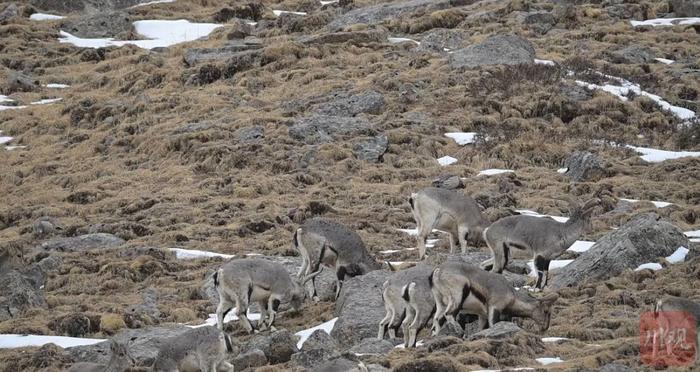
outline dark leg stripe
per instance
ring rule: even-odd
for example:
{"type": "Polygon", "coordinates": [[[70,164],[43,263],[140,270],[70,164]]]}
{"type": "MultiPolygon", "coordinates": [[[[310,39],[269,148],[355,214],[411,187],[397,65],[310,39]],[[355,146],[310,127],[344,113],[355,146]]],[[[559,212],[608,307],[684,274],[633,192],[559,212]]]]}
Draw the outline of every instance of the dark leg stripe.
{"type": "Polygon", "coordinates": [[[471,293],[476,297],[478,301],[485,305],[487,304],[487,300],[485,295],[477,289],[473,287],[471,289],[471,293]]]}
{"type": "Polygon", "coordinates": [[[465,284],[462,290],[462,295],[458,305],[453,312],[453,315],[456,316],[461,310],[465,300],[466,300],[469,295],[471,290],[468,282],[467,284],[465,284]]]}

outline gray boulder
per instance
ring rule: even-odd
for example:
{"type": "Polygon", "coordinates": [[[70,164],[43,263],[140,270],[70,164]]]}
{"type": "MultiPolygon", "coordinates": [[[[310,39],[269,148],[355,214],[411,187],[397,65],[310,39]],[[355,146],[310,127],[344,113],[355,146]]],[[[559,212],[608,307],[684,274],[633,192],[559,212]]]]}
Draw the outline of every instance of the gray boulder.
{"type": "Polygon", "coordinates": [[[250,340],[241,346],[241,352],[245,353],[254,349],[258,349],[262,351],[271,364],[285,363],[290,360],[293,354],[298,352],[296,335],[286,330],[281,330],[268,334],[257,334],[250,340]]]}
{"type": "Polygon", "coordinates": [[[363,160],[371,162],[381,162],[384,154],[388,147],[388,140],[385,135],[381,135],[375,137],[358,141],[353,146],[353,151],[357,158],[363,160]]]}
{"type": "Polygon", "coordinates": [[[336,303],[335,311],[338,318],[330,335],[344,348],[350,347],[369,337],[376,337],[377,326],[385,314],[385,310],[381,294],[382,285],[391,274],[385,270],[375,270],[364,275],[355,277],[345,280],[339,297],[336,303]]]}
{"type": "Polygon", "coordinates": [[[321,115],[336,116],[355,116],[361,113],[375,114],[379,114],[383,112],[385,108],[385,100],[381,93],[374,91],[367,91],[362,93],[348,96],[346,92],[336,94],[330,102],[323,103],[317,108],[316,112],[321,115]]]}
{"type": "Polygon", "coordinates": [[[128,13],[121,11],[113,12],[100,12],[69,19],[68,21],[63,22],[62,29],[67,32],[79,37],[86,38],[114,38],[127,33],[131,30],[133,20],[128,13]]]}
{"type": "Polygon", "coordinates": [[[239,129],[235,132],[236,138],[237,136],[238,141],[243,142],[249,142],[264,138],[264,128],[260,126],[255,126],[251,127],[247,127],[239,129]]]}
{"type": "Polygon", "coordinates": [[[329,142],[345,136],[371,135],[373,131],[373,126],[367,119],[359,117],[346,117],[319,115],[314,115],[299,119],[289,128],[289,133],[292,138],[310,144],[317,144],[329,142]]]}
{"type": "Polygon", "coordinates": [[[307,351],[315,349],[336,350],[339,348],[335,340],[325,331],[320,329],[313,332],[307,339],[302,346],[301,351],[307,351]]]}
{"type": "Polygon", "coordinates": [[[633,369],[627,366],[621,364],[613,363],[609,363],[597,369],[597,371],[602,372],[631,372],[634,370],[633,369]]]}
{"type": "Polygon", "coordinates": [[[313,372],[360,372],[359,363],[355,361],[351,361],[347,359],[343,358],[337,358],[317,366],[317,367],[310,370],[313,372]]]}
{"type": "Polygon", "coordinates": [[[469,69],[487,65],[507,65],[530,64],[534,63],[535,53],[534,47],[527,39],[511,34],[503,34],[490,37],[480,43],[468,46],[468,47],[454,51],[450,56],[449,62],[451,67],[455,69],[469,69]]]}
{"type": "Polygon", "coordinates": [[[359,354],[385,354],[390,352],[394,348],[394,344],[389,341],[384,339],[380,340],[375,337],[366,338],[348,350],[350,353],[359,354]]]}
{"type": "Polygon", "coordinates": [[[339,357],[338,346],[334,339],[326,332],[322,330],[316,330],[309,336],[302,346],[301,352],[297,353],[292,356],[292,362],[304,368],[310,368],[319,365],[325,361],[339,357]]]}
{"type": "Polygon", "coordinates": [[[637,45],[631,45],[624,48],[611,52],[610,57],[611,62],[621,64],[641,64],[654,62],[655,54],[649,47],[637,45]]]}
{"type": "Polygon", "coordinates": [[[432,186],[435,187],[449,189],[459,189],[466,188],[460,177],[456,175],[442,175],[432,181],[432,186]]]}
{"type": "Polygon", "coordinates": [[[402,16],[417,12],[422,12],[428,14],[435,11],[463,5],[467,5],[475,2],[475,0],[411,0],[407,1],[398,1],[390,3],[385,3],[358,8],[345,13],[333,20],[327,27],[332,31],[340,31],[346,27],[356,24],[376,25],[392,19],[398,18],[402,16]]]}
{"type": "MultiPolygon", "coordinates": [[[[137,365],[152,365],[160,347],[170,338],[181,336],[192,328],[182,325],[172,324],[166,326],[150,327],[135,329],[122,329],[112,338],[119,343],[128,344],[130,354],[135,360],[137,365]]],[[[66,349],[76,362],[84,361],[105,364],[109,361],[110,355],[110,344],[108,340],[97,344],[73,347],[66,349]]]]}
{"type": "Polygon", "coordinates": [[[528,13],[522,17],[522,22],[527,28],[540,35],[544,35],[553,28],[556,23],[556,19],[551,13],[547,12],[531,12],[533,13],[528,13]]]}
{"type": "Polygon", "coordinates": [[[49,236],[53,234],[58,230],[62,230],[57,221],[53,218],[46,216],[38,218],[34,223],[32,227],[34,236],[39,238],[49,236]]]}
{"type": "Polygon", "coordinates": [[[468,31],[461,29],[432,29],[424,34],[421,40],[421,44],[415,49],[418,51],[427,51],[441,53],[445,53],[448,51],[463,48],[467,46],[470,35],[468,31]]]}
{"type": "Polygon", "coordinates": [[[673,11],[677,17],[700,17],[700,0],[670,0],[669,3],[673,11]]]}
{"type": "Polygon", "coordinates": [[[248,368],[255,369],[255,368],[264,366],[268,364],[268,360],[263,351],[257,349],[253,349],[243,353],[238,354],[233,360],[232,363],[234,367],[234,371],[242,371],[248,368]]]}
{"type": "Polygon", "coordinates": [[[16,71],[12,71],[8,70],[5,84],[3,93],[10,94],[16,92],[31,92],[36,90],[39,86],[38,82],[30,76],[16,71]]]}
{"type": "Polygon", "coordinates": [[[519,332],[523,331],[520,327],[515,324],[511,322],[502,321],[495,324],[494,326],[473,334],[469,336],[469,340],[476,340],[486,338],[493,339],[504,338],[509,337],[519,332]]]}
{"type": "Polygon", "coordinates": [[[568,168],[565,173],[573,182],[594,181],[601,179],[604,175],[604,171],[601,160],[597,155],[584,151],[575,151],[565,162],[565,167],[568,168]]]}
{"type": "Polygon", "coordinates": [[[312,349],[297,353],[292,355],[291,360],[295,365],[305,368],[312,368],[332,359],[338,358],[341,354],[337,350],[321,349],[312,349]]]}
{"type": "Polygon", "coordinates": [[[578,258],[558,272],[550,282],[550,286],[555,289],[582,284],[588,280],[604,280],[618,275],[628,269],[633,269],[644,263],[656,262],[658,257],[664,257],[670,255],[680,246],[690,247],[688,239],[677,227],[663,220],[656,213],[649,213],[636,216],[620,228],[603,237],[591,248],[586,252],[582,253],[578,258]]]}
{"type": "Polygon", "coordinates": [[[3,283],[0,287],[0,322],[5,321],[20,316],[28,309],[40,307],[45,308],[47,304],[43,295],[43,291],[39,289],[42,283],[37,283],[29,277],[16,270],[11,270],[0,277],[0,282],[3,283]]]}
{"type": "Polygon", "coordinates": [[[16,4],[12,3],[11,3],[5,7],[0,14],[0,23],[1,23],[11,18],[16,17],[19,13],[19,9],[16,4]]]}
{"type": "Polygon", "coordinates": [[[41,248],[48,251],[51,250],[65,252],[72,252],[87,251],[97,249],[106,249],[118,247],[124,243],[124,240],[112,234],[104,233],[95,233],[93,234],[88,234],[75,237],[63,238],[54,239],[41,244],[41,248]]]}

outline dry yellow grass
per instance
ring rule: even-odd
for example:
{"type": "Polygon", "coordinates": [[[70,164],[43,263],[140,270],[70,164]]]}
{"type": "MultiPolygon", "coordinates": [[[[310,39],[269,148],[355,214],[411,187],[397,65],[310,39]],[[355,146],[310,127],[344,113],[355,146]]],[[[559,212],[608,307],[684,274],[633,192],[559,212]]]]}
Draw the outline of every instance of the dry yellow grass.
{"type": "MultiPolygon", "coordinates": [[[[225,42],[230,26],[213,33],[208,39],[170,47],[164,52],[145,51],[132,46],[107,49],[104,61],[83,61],[81,49],[56,42],[58,23],[19,19],[0,26],[2,65],[27,72],[44,84],[51,82],[71,84],[71,89],[12,92],[11,98],[24,103],[43,98],[62,97],[61,103],[0,112],[0,129],[26,150],[0,151],[0,241],[13,242],[30,254],[41,241],[30,234],[33,220],[46,215],[58,218],[69,236],[95,231],[111,232],[127,240],[124,253],[142,247],[180,247],[236,254],[255,252],[272,255],[289,254],[292,231],[305,218],[321,213],[357,229],[372,251],[412,247],[416,240],[394,229],[415,226],[405,199],[411,192],[428,185],[436,176],[450,172],[466,178],[466,193],[483,197],[508,195],[512,202],[487,207],[485,213],[491,220],[506,215],[511,207],[532,209],[545,214],[565,215],[566,203],[555,199],[570,195],[585,198],[605,186],[616,196],[673,202],[675,206],[658,209],[647,203],[634,204],[631,211],[614,214],[607,208],[594,217],[593,230],[582,238],[597,239],[635,214],[654,210],[684,230],[697,229],[700,214],[698,190],[699,159],[686,159],[647,165],[629,150],[592,145],[592,139],[700,151],[700,145],[677,127],[679,121],[640,97],[625,103],[600,91],[581,103],[565,96],[562,83],[567,68],[582,73],[585,67],[630,79],[673,103],[698,106],[699,79],[683,71],[698,67],[700,36],[691,29],[672,27],[645,31],[633,29],[626,20],[613,20],[602,5],[593,4],[573,13],[545,1],[479,2],[459,10],[443,10],[392,20],[383,26],[351,25],[348,30],[381,29],[393,34],[416,33],[436,27],[462,27],[470,31],[469,43],[478,42],[495,32],[527,33],[516,19],[516,11],[552,10],[558,22],[556,31],[532,39],[539,57],[563,63],[562,69],[538,66],[516,70],[495,67],[455,74],[444,57],[386,43],[305,45],[294,40],[302,33],[316,33],[328,15],[315,16],[313,22],[269,27],[264,33],[264,64],[202,86],[183,85],[183,76],[200,70],[184,66],[183,58],[189,48],[216,47],[225,42]],[[335,91],[361,92],[371,89],[384,94],[386,106],[382,114],[370,117],[390,140],[383,164],[367,163],[354,158],[351,141],[324,144],[314,149],[290,138],[287,127],[310,111],[309,107],[289,115],[283,105],[295,101],[307,106],[327,102],[335,91]],[[572,184],[556,171],[572,151],[594,149],[606,162],[611,175],[597,183],[572,184]],[[661,57],[679,59],[674,65],[613,65],[604,61],[604,51],[632,44],[648,45],[661,57]],[[442,134],[448,131],[479,131],[489,140],[462,147],[442,134]],[[234,131],[251,126],[262,126],[266,136],[256,144],[239,144],[234,131]],[[186,134],[174,133],[188,123],[211,123],[213,128],[186,134]],[[514,168],[515,174],[475,178],[485,168],[514,168]],[[465,17],[480,11],[497,11],[496,20],[475,22],[465,17]],[[447,154],[458,159],[458,164],[443,169],[434,159],[447,154]],[[418,99],[407,104],[399,95],[407,87],[416,87],[418,99]],[[262,232],[251,232],[246,225],[265,221],[273,226],[262,232]],[[316,162],[302,169],[302,158],[314,150],[316,162]]],[[[0,333],[51,333],[49,321],[76,312],[104,315],[102,328],[107,335],[125,326],[124,309],[143,300],[137,293],[153,286],[168,299],[162,306],[173,311],[152,322],[204,320],[215,308],[196,294],[202,278],[222,262],[216,259],[191,262],[147,255],[121,256],[117,251],[62,255],[65,263],[47,279],[45,290],[49,309],[33,311],[0,325],[0,333]]],[[[550,335],[569,335],[603,345],[599,351],[581,343],[548,345],[546,351],[591,368],[619,359],[634,366],[634,353],[628,351],[634,326],[624,323],[613,329],[587,323],[586,294],[577,291],[559,304],[550,335]]],[[[129,10],[137,19],[184,18],[210,23],[221,7],[239,4],[202,0],[180,1],[129,10]]],[[[596,307],[594,314],[609,317],[620,308],[635,315],[646,307],[640,305],[667,286],[678,287],[682,295],[697,296],[698,292],[673,276],[691,280],[687,265],[658,274],[659,285],[638,292],[640,306],[631,310],[620,304],[596,307]]],[[[465,352],[463,345],[433,357],[460,367],[499,368],[480,343],[474,352],[465,352]]],[[[315,304],[306,315],[280,319],[280,326],[296,330],[332,318],[332,304],[315,304]]],[[[275,22],[270,9],[319,11],[315,2],[290,0],[279,3],[265,1],[265,19],[275,22]]],[[[423,352],[396,351],[381,362],[394,366],[428,356],[423,352]]],[[[516,356],[507,367],[522,362],[535,367],[531,357],[516,356]]],[[[388,257],[392,260],[415,260],[414,254],[404,252],[388,257]]],[[[11,360],[14,366],[25,366],[2,351],[0,361],[11,360]]],[[[355,1],[356,7],[385,1],[355,1]]],[[[625,277],[622,285],[634,285],[625,277]]]]}

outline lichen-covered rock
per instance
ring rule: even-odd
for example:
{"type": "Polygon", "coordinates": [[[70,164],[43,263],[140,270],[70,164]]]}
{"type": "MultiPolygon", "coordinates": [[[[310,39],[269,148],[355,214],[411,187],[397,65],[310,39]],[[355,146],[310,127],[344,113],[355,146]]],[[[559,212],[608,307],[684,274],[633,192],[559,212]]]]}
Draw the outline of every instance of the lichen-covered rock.
{"type": "Polygon", "coordinates": [[[41,249],[49,251],[72,252],[89,251],[89,250],[114,248],[121,245],[126,241],[114,235],[106,233],[95,233],[93,234],[88,234],[75,237],[63,238],[54,239],[41,244],[41,249]]]}
{"type": "Polygon", "coordinates": [[[577,182],[590,181],[594,181],[598,180],[604,176],[604,171],[601,159],[597,155],[584,151],[575,151],[565,162],[565,166],[567,170],[565,173],[571,180],[577,182]]]}
{"type": "Polygon", "coordinates": [[[663,220],[656,213],[648,213],[636,216],[620,228],[599,239],[596,244],[571,263],[559,270],[549,284],[554,289],[580,284],[592,280],[604,280],[618,275],[626,270],[635,268],[644,263],[655,262],[658,257],[670,256],[679,246],[690,247],[688,239],[677,227],[668,222],[663,220]]]}
{"type": "Polygon", "coordinates": [[[336,310],[337,320],[331,334],[341,347],[348,348],[358,343],[363,339],[376,336],[378,324],[385,315],[385,310],[381,294],[382,285],[391,273],[384,270],[375,270],[364,275],[351,278],[345,280],[339,297],[336,303],[336,310]]]}
{"type": "Polygon", "coordinates": [[[367,119],[359,117],[349,117],[318,115],[313,115],[298,120],[289,129],[289,133],[292,138],[310,144],[318,144],[332,141],[347,136],[368,135],[372,134],[373,126],[367,119]]]}
{"type": "Polygon", "coordinates": [[[381,135],[372,138],[361,140],[355,143],[353,147],[353,150],[358,159],[359,159],[371,162],[381,162],[388,147],[388,140],[385,135],[381,135]]]}
{"type": "Polygon", "coordinates": [[[286,330],[282,330],[267,334],[257,334],[250,340],[241,346],[241,352],[247,352],[254,349],[258,349],[263,352],[271,364],[285,363],[291,359],[291,356],[299,351],[296,345],[297,341],[294,334],[286,330]]]}
{"type": "Polygon", "coordinates": [[[465,48],[454,51],[450,56],[449,62],[451,67],[455,69],[460,69],[465,68],[469,69],[487,65],[507,65],[530,64],[534,63],[535,53],[534,47],[527,39],[511,34],[503,34],[490,37],[480,43],[471,45],[465,48]]]}

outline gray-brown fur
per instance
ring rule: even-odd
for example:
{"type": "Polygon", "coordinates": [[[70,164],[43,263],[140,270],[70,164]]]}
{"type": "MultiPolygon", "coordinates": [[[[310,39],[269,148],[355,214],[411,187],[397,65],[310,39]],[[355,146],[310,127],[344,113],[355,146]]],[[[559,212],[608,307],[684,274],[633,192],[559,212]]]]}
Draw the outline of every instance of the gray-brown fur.
{"type": "Polygon", "coordinates": [[[411,195],[409,201],[413,215],[417,225],[419,258],[424,259],[426,255],[425,241],[433,229],[447,233],[450,241],[450,252],[454,254],[455,244],[459,243],[462,253],[466,253],[468,240],[481,241],[483,230],[489,225],[489,221],[485,219],[481,213],[481,208],[472,198],[458,191],[429,187],[411,195]]]}
{"type": "Polygon", "coordinates": [[[127,345],[119,343],[111,339],[110,344],[111,357],[107,365],[88,362],[81,362],[73,364],[66,372],[121,372],[126,370],[135,364],[133,359],[129,353],[127,345]]]}
{"type": "Polygon", "coordinates": [[[181,372],[194,371],[210,372],[223,371],[233,371],[233,366],[225,360],[227,351],[231,351],[228,346],[230,342],[224,332],[212,326],[203,326],[205,327],[194,328],[182,334],[167,340],[160,348],[152,367],[153,371],[181,372]]]}
{"type": "MultiPolygon", "coordinates": [[[[305,222],[295,233],[293,239],[294,245],[302,257],[302,265],[298,273],[298,277],[313,275],[321,270],[323,265],[334,269],[336,273],[336,298],[338,297],[345,276],[351,277],[365,274],[370,271],[380,269],[382,265],[375,260],[367,250],[364,243],[358,234],[340,223],[322,218],[313,218],[305,222]]],[[[313,291],[312,296],[316,296],[315,280],[312,279],[313,291]]]]}
{"type": "Polygon", "coordinates": [[[432,272],[432,267],[420,264],[408,269],[396,272],[383,284],[382,295],[386,311],[385,317],[379,323],[378,338],[383,339],[388,330],[389,338],[395,338],[399,327],[403,328],[404,343],[406,347],[414,346],[415,338],[411,344],[409,335],[412,328],[415,334],[426,324],[432,313],[434,304],[428,283],[428,279],[432,272]],[[417,302],[411,304],[412,299],[417,302]],[[421,301],[429,301],[426,303],[421,301]]]}
{"type": "Polygon", "coordinates": [[[219,329],[223,329],[223,321],[226,314],[232,307],[236,307],[236,314],[247,331],[252,333],[254,329],[246,315],[250,302],[258,302],[261,312],[261,317],[259,323],[259,329],[263,330],[272,327],[280,303],[289,303],[294,310],[300,308],[304,299],[304,293],[303,288],[299,282],[293,279],[281,264],[271,261],[258,258],[244,258],[231,260],[225,264],[215,273],[214,280],[220,298],[217,310],[217,324],[219,329]]]}
{"type": "Polygon", "coordinates": [[[696,361],[700,361],[700,304],[685,298],[670,296],[665,296],[656,302],[654,309],[654,315],[656,319],[657,329],[654,330],[653,339],[653,357],[655,358],[661,343],[665,344],[667,355],[671,355],[674,342],[678,339],[670,336],[674,334],[674,329],[681,329],[687,326],[686,321],[680,312],[686,313],[694,318],[694,323],[696,328],[695,351],[696,361]]]}
{"type": "Polygon", "coordinates": [[[408,333],[408,337],[404,336],[405,347],[415,347],[418,333],[427,325],[436,309],[435,301],[430,284],[432,267],[425,267],[431,270],[427,275],[423,274],[417,277],[409,283],[407,290],[408,296],[408,300],[407,315],[404,321],[404,334],[408,333]]]}
{"type": "Polygon", "coordinates": [[[505,217],[495,222],[484,231],[484,239],[492,253],[492,258],[484,263],[482,267],[486,268],[490,267],[492,272],[501,273],[508,262],[510,252],[514,249],[524,250],[532,253],[538,279],[535,288],[544,288],[547,282],[550,261],[556,258],[573,244],[590,225],[590,216],[594,208],[600,203],[600,199],[591,199],[582,206],[571,203],[569,220],[564,223],[558,222],[550,218],[520,215],[505,217]]]}
{"type": "Polygon", "coordinates": [[[436,309],[433,324],[434,335],[438,333],[442,324],[447,320],[456,324],[455,315],[461,311],[479,316],[482,328],[487,324],[491,326],[500,320],[501,315],[532,318],[539,326],[541,331],[548,329],[551,315],[551,307],[558,297],[555,292],[539,299],[525,293],[517,293],[508,281],[501,275],[483,270],[475,266],[461,262],[449,261],[439,266],[432,274],[432,288],[435,299],[436,309]]]}

